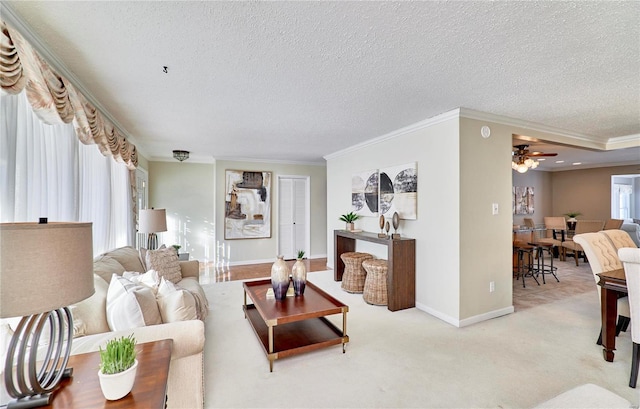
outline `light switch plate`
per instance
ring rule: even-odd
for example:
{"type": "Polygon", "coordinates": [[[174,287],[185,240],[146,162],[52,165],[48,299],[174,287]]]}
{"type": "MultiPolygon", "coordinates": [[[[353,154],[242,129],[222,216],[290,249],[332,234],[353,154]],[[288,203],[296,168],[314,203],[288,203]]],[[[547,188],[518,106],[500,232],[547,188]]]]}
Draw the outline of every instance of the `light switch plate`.
{"type": "Polygon", "coordinates": [[[492,214],[494,215],[498,215],[499,211],[498,203],[493,203],[492,206],[492,214]]]}

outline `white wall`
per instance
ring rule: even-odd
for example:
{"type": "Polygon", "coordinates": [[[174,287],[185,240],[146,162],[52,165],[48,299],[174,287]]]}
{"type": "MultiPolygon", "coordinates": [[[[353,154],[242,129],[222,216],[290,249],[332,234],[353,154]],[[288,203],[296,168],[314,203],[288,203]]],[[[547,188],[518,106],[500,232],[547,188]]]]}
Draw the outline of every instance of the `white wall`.
{"type": "Polygon", "coordinates": [[[313,258],[326,257],[327,252],[326,241],[326,208],[327,200],[326,169],[325,165],[308,165],[273,163],[264,163],[218,160],[215,165],[216,169],[216,237],[217,246],[224,246],[225,254],[229,256],[225,261],[232,265],[274,261],[278,251],[278,188],[277,184],[278,176],[283,175],[310,176],[311,204],[311,224],[310,253],[306,257],[313,258]],[[257,239],[224,240],[225,170],[241,170],[268,171],[272,172],[271,202],[271,238],[257,239]]]}
{"type": "Polygon", "coordinates": [[[196,259],[202,262],[213,261],[215,224],[214,217],[214,191],[215,169],[213,164],[201,164],[185,162],[166,162],[150,161],[149,166],[149,207],[160,208],[166,208],[168,232],[159,234],[159,244],[173,245],[178,244],[182,246],[179,252],[190,252],[190,259],[196,259]]]}
{"type": "MultiPolygon", "coordinates": [[[[331,193],[327,206],[327,248],[331,250],[328,256],[328,264],[334,266],[334,229],[344,229],[344,223],[339,220],[339,216],[351,210],[351,175],[363,171],[413,162],[417,162],[418,186],[417,220],[401,220],[399,232],[404,236],[416,239],[416,301],[419,307],[436,314],[457,318],[459,314],[459,158],[458,118],[451,117],[431,126],[408,132],[388,140],[384,140],[327,156],[327,191],[331,193]]],[[[356,221],[356,227],[371,232],[379,232],[378,217],[367,217],[356,221]]],[[[357,251],[367,251],[373,248],[357,242],[357,251]]],[[[379,258],[387,255],[376,253],[379,258]]]]}
{"type": "MultiPolygon", "coordinates": [[[[332,200],[327,204],[328,232],[328,248],[333,248],[333,230],[345,228],[338,216],[350,210],[351,175],[361,171],[417,161],[418,177],[418,220],[402,220],[401,234],[416,239],[416,306],[456,326],[463,326],[512,312],[511,231],[511,129],[506,126],[462,118],[447,112],[410,129],[400,130],[391,137],[386,136],[327,157],[327,184],[332,200]],[[488,140],[480,136],[481,125],[491,125],[492,133],[488,140]],[[492,203],[499,203],[499,215],[492,215],[492,203]],[[495,292],[489,292],[489,284],[492,280],[495,284],[495,292]]],[[[371,217],[356,222],[356,227],[375,232],[379,230],[377,218],[371,217]]],[[[365,245],[358,242],[357,250],[367,251],[365,245]]],[[[330,253],[330,264],[335,257],[330,253]]]]}

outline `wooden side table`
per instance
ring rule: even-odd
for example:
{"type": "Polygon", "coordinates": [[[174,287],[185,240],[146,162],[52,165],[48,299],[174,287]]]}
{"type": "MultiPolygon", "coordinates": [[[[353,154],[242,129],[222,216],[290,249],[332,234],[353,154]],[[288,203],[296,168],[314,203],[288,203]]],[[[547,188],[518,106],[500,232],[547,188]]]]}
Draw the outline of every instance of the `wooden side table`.
{"type": "Polygon", "coordinates": [[[139,362],[134,385],[132,391],[122,399],[114,401],[109,401],[105,399],[100,387],[98,375],[99,363],[99,352],[72,355],[69,360],[68,367],[73,368],[73,377],[61,380],[61,386],[54,394],[51,405],[42,408],[81,408],[85,409],[100,408],[118,409],[123,408],[165,408],[168,374],[173,340],[167,339],[158,341],[138,344],[136,348],[139,362]]]}

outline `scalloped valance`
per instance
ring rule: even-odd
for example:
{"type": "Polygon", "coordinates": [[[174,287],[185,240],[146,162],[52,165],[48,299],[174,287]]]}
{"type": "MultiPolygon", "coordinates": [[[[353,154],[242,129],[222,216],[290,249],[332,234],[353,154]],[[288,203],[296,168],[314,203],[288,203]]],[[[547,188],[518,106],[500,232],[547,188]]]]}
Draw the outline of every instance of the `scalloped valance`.
{"type": "Polygon", "coordinates": [[[139,161],[135,145],[127,141],[125,137],[65,78],[56,72],[16,30],[7,25],[5,21],[0,21],[1,34],[0,39],[0,87],[7,92],[15,95],[25,90],[29,102],[37,116],[44,122],[50,124],[73,123],[78,139],[85,144],[97,144],[102,154],[123,163],[130,169],[135,169],[139,161]]]}

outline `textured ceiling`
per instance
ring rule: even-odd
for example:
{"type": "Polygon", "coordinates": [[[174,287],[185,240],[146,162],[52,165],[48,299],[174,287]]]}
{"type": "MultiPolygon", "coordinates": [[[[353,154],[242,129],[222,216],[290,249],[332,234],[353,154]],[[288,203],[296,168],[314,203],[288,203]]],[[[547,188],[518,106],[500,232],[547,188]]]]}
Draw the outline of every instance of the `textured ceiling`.
{"type": "Polygon", "coordinates": [[[11,2],[6,2],[42,42],[101,104],[148,159],[169,158],[173,149],[190,150],[195,160],[228,159],[319,161],[326,155],[459,107],[500,115],[550,126],[603,143],[640,132],[640,2],[432,2],[11,2]]]}

